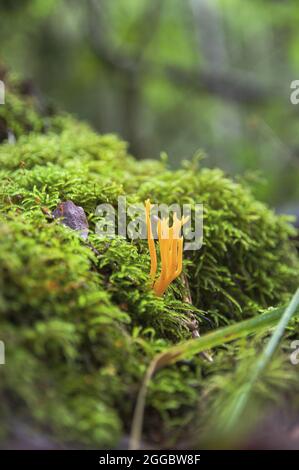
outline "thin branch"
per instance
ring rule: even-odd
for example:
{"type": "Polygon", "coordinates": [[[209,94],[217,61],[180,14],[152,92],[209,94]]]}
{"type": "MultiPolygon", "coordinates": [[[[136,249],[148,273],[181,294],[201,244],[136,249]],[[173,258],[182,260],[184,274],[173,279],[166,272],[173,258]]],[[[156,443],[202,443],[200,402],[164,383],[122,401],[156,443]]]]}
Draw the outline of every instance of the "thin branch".
{"type": "Polygon", "coordinates": [[[177,67],[169,66],[165,68],[165,72],[170,81],[178,86],[186,88],[196,93],[205,92],[218,96],[223,99],[240,103],[260,104],[272,100],[278,94],[274,86],[266,87],[251,76],[237,72],[225,71],[214,69],[206,70],[202,69],[198,70],[186,70],[177,67]]]}

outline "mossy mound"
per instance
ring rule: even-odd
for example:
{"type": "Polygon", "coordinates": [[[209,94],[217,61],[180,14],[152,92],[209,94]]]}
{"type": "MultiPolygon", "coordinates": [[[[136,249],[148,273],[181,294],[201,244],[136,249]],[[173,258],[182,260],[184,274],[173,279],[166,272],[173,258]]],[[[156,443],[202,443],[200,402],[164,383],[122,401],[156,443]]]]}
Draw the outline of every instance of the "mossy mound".
{"type": "MultiPolygon", "coordinates": [[[[0,107],[0,114],[16,137],[16,143],[3,142],[0,147],[0,310],[1,338],[6,343],[6,366],[1,366],[0,407],[5,432],[11,432],[12,415],[44,429],[61,441],[82,443],[99,447],[116,445],[121,435],[129,431],[133,408],[143,375],[151,358],[174,342],[190,337],[190,317],[201,323],[201,331],[257,314],[268,307],[283,303],[298,284],[298,260],[295,248],[290,240],[294,232],[286,219],[276,215],[252,196],[249,189],[229,179],[219,170],[199,169],[192,163],[177,171],[168,170],[164,161],[137,161],[127,153],[126,144],[113,135],[98,135],[86,125],[68,116],[41,116],[32,101],[25,100],[14,91],[7,94],[8,106],[0,107]],[[204,203],[204,244],[201,250],[187,253],[183,272],[188,278],[193,305],[186,302],[186,285],[180,278],[170,286],[164,298],[155,297],[149,283],[150,260],[146,242],[121,239],[101,239],[92,232],[96,221],[95,207],[106,201],[115,206],[119,195],[126,195],[129,202],[142,202],[149,196],[154,203],[204,203]],[[91,232],[87,243],[75,232],[52,219],[51,214],[59,202],[70,200],[83,208],[88,217],[91,232]]],[[[177,442],[194,421],[196,408],[204,395],[208,401],[204,375],[217,374],[217,356],[211,368],[202,357],[160,371],[150,387],[146,413],[146,437],[160,442],[168,435],[168,443],[177,442]]],[[[227,364],[232,364],[228,353],[227,364]]]]}

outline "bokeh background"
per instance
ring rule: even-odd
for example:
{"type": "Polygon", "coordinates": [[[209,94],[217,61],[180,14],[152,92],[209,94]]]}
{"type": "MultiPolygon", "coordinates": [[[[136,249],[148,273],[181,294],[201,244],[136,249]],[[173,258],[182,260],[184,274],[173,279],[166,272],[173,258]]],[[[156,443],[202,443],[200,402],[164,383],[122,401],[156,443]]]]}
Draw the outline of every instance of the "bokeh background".
{"type": "Polygon", "coordinates": [[[162,152],[167,152],[171,167],[177,167],[183,159],[191,159],[195,154],[206,155],[201,165],[221,167],[227,174],[238,175],[250,181],[257,195],[278,209],[287,212],[299,212],[299,107],[290,103],[290,83],[299,77],[299,0],[21,0],[1,0],[0,5],[0,60],[14,72],[27,79],[35,92],[58,108],[66,110],[89,122],[101,132],[117,133],[129,143],[130,152],[138,158],[159,158],[162,152]]]}

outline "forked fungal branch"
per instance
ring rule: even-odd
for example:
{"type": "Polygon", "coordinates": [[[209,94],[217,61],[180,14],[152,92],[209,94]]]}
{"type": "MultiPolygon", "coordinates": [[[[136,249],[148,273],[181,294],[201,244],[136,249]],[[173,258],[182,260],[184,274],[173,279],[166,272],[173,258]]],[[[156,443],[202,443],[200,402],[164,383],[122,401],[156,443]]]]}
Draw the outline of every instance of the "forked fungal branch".
{"type": "Polygon", "coordinates": [[[180,234],[181,227],[188,221],[188,217],[180,220],[174,212],[173,224],[170,228],[168,218],[158,219],[157,226],[158,241],[160,246],[161,270],[160,275],[155,281],[157,269],[157,257],[155,244],[152,231],[150,211],[153,206],[148,198],[145,202],[146,217],[147,235],[151,261],[150,276],[153,282],[153,289],[157,296],[162,296],[168,287],[170,283],[180,275],[182,270],[183,246],[183,238],[180,234]]]}

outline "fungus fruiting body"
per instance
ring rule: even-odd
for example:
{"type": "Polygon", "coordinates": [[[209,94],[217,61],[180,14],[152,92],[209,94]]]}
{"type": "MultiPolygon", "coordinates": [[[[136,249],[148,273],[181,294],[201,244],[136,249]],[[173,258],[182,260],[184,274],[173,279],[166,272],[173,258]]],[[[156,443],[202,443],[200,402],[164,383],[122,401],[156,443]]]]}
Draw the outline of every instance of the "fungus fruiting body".
{"type": "Polygon", "coordinates": [[[183,238],[180,234],[181,227],[187,222],[188,218],[178,219],[176,213],[174,213],[173,220],[173,224],[170,228],[168,218],[158,219],[157,226],[157,231],[160,249],[161,267],[160,276],[155,280],[157,269],[157,260],[156,249],[152,229],[150,213],[152,206],[149,199],[145,201],[146,215],[147,233],[151,262],[150,276],[153,282],[153,289],[157,296],[162,296],[172,281],[174,281],[181,273],[182,269],[183,247],[183,238]]]}

